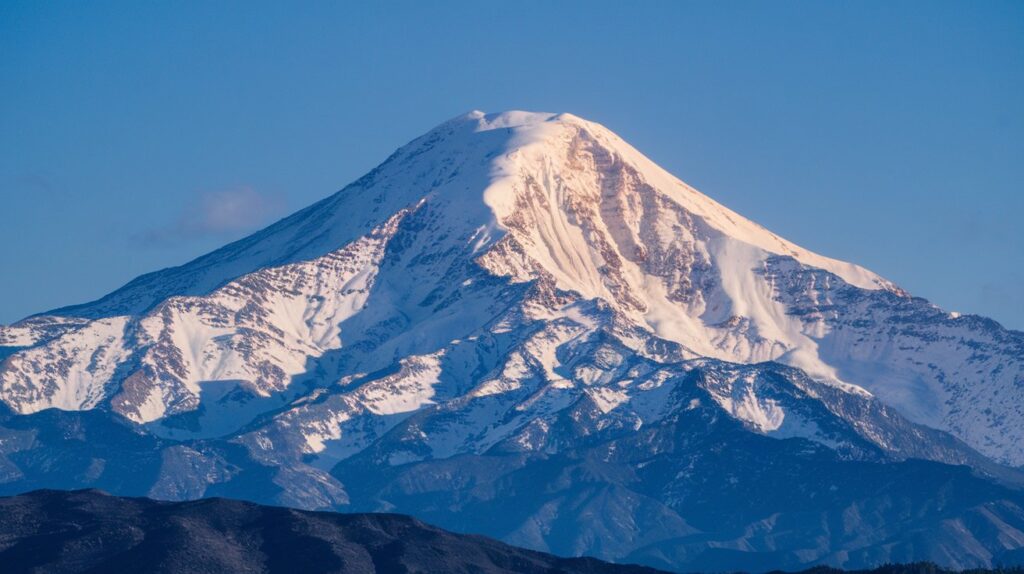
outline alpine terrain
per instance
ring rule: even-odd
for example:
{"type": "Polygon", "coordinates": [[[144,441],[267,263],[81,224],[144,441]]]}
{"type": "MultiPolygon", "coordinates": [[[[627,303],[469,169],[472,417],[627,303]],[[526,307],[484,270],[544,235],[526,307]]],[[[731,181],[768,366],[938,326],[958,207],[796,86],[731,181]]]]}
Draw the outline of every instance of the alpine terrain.
{"type": "Polygon", "coordinates": [[[11,494],[39,488],[92,488],[172,500],[225,496],[300,508],[406,513],[454,531],[483,534],[536,550],[679,570],[797,568],[818,563],[855,569],[887,562],[929,560],[951,568],[1024,562],[1024,335],[988,319],[946,312],[865,269],[810,252],[747,220],[671,176],[606,128],[568,114],[474,112],[447,122],[399,149],[381,165],[345,189],[256,233],[179,267],[143,275],[100,300],[31,316],[0,331],[0,492],[11,494]]]}

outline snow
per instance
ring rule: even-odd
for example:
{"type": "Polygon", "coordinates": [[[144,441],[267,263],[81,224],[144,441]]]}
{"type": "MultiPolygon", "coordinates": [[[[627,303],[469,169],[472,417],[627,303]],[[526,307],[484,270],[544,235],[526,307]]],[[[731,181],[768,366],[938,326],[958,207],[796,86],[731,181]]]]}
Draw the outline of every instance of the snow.
{"type": "Polygon", "coordinates": [[[414,411],[425,405],[433,403],[432,399],[435,394],[435,385],[439,382],[440,368],[440,354],[404,359],[401,371],[396,375],[363,387],[355,394],[358,400],[371,412],[377,415],[392,415],[414,411]]]}
{"type": "Polygon", "coordinates": [[[764,396],[756,391],[759,384],[756,373],[750,373],[737,378],[724,385],[731,391],[727,394],[712,392],[712,396],[719,405],[734,417],[749,424],[760,432],[767,433],[780,429],[786,417],[786,413],[776,400],[764,396]]]}
{"type": "MultiPolygon", "coordinates": [[[[20,347],[0,368],[0,399],[23,414],[47,408],[87,409],[105,405],[160,434],[164,418],[202,408],[197,432],[176,430],[175,439],[227,435],[276,412],[250,443],[261,450],[293,447],[331,462],[350,455],[411,414],[451,405],[471,419],[429,445],[438,454],[493,444],[527,428],[545,433],[537,421],[588,396],[605,416],[631,412],[643,423],[660,418],[690,359],[708,358],[745,365],[775,360],[861,398],[872,393],[916,421],[950,431],[991,456],[1024,463],[1024,392],[1019,387],[1024,371],[1006,332],[988,334],[968,317],[938,311],[924,333],[893,334],[890,328],[906,298],[895,286],[867,270],[808,251],[740,216],[672,176],[604,127],[569,114],[473,112],[453,119],[404,146],[365,178],[260,232],[180,267],[141,277],[104,299],[0,329],[0,345],[20,347]],[[139,373],[128,397],[118,369],[139,373]],[[647,366],[632,373],[629,362],[649,361],[666,368],[647,366]],[[616,345],[590,344],[600,335],[616,345]]],[[[817,435],[815,423],[798,417],[759,390],[757,379],[738,379],[712,398],[722,410],[768,436],[817,435]]],[[[674,407],[702,407],[696,398],[674,407]]]]}
{"type": "Polygon", "coordinates": [[[107,385],[121,363],[129,358],[130,353],[124,344],[123,336],[128,321],[128,317],[112,317],[92,322],[82,328],[65,333],[43,346],[29,348],[10,357],[0,372],[0,387],[6,400],[17,403],[19,412],[30,413],[49,408],[68,410],[86,410],[96,407],[106,396],[107,385]]]}
{"type": "Polygon", "coordinates": [[[829,271],[841,277],[848,283],[866,289],[890,288],[892,284],[871,272],[856,265],[821,256],[800,247],[778,236],[759,225],[730,210],[686,184],[656,164],[608,129],[598,124],[586,121],[564,113],[563,118],[582,124],[600,141],[607,144],[624,157],[625,161],[637,167],[651,183],[677,201],[679,205],[701,217],[704,221],[724,235],[760,248],[770,253],[789,255],[808,265],[829,271]]]}
{"type": "MultiPolygon", "coordinates": [[[[679,305],[668,298],[664,284],[623,256],[628,288],[644,306],[643,318],[657,335],[678,342],[698,355],[740,362],[779,360],[804,369],[821,378],[838,380],[835,370],[816,358],[814,341],[802,333],[804,326],[799,320],[788,316],[784,307],[774,300],[772,289],[763,276],[754,273],[771,254],[784,254],[839,275],[852,284],[875,290],[890,284],[861,268],[822,257],[791,244],[730,211],[670,176],[605,128],[570,115],[513,113],[496,115],[472,114],[468,117],[479,121],[478,131],[515,127],[516,133],[508,139],[510,151],[496,160],[491,183],[484,193],[484,200],[499,222],[515,217],[537,222],[529,236],[530,255],[563,289],[575,291],[585,297],[616,298],[607,286],[602,269],[606,262],[572,212],[563,208],[574,193],[573,184],[584,186],[570,165],[559,165],[565,155],[559,151],[581,128],[626,163],[637,167],[649,182],[689,212],[702,218],[716,232],[696,247],[712,259],[723,283],[718,301],[708,301],[718,309],[697,313],[681,313],[679,305]],[[752,323],[756,340],[737,338],[716,326],[731,316],[745,317],[752,323]],[[541,201],[521,202],[524,174],[532,184],[531,192],[543,194],[541,201]]],[[[621,234],[596,221],[596,230],[609,235],[621,234]]]]}
{"type": "Polygon", "coordinates": [[[599,387],[586,390],[587,393],[601,411],[606,414],[614,410],[619,406],[629,401],[630,395],[624,391],[614,389],[607,387],[599,387]]]}

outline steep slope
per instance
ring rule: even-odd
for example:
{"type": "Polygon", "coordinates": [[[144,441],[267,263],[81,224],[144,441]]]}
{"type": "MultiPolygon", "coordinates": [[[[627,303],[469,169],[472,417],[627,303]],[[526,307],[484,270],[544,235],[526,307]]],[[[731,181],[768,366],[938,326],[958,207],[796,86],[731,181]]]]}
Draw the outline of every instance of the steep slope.
{"type": "Polygon", "coordinates": [[[183,503],[162,503],[145,499],[117,498],[98,491],[39,491],[0,500],[0,560],[6,573],[37,572],[70,573],[130,571],[135,572],[183,573],[330,572],[352,574],[435,572],[485,574],[657,574],[653,569],[624,565],[614,565],[587,558],[563,558],[516,548],[483,537],[455,535],[402,515],[312,513],[222,499],[183,503]]]}
{"type": "MultiPolygon", "coordinates": [[[[870,564],[883,559],[930,558],[947,565],[985,565],[1021,544],[1016,499],[988,481],[1020,485],[1020,474],[993,462],[1024,465],[1024,335],[978,317],[954,317],[859,267],[814,254],[737,215],[669,175],[605,128],[569,114],[473,113],[450,121],[405,146],[372,172],[342,191],[252,236],[179,267],[143,276],[99,301],[38,315],[0,330],[0,400],[11,410],[0,415],[0,473],[8,493],[35,487],[103,486],[116,492],[178,499],[223,494],[306,508],[399,509],[466,531],[484,532],[535,547],[621,559],[635,554],[651,564],[689,566],[714,547],[755,554],[771,547],[779,564],[870,564]],[[768,485],[801,484],[799,495],[826,501],[801,529],[816,545],[780,534],[782,499],[725,523],[692,524],[688,502],[713,485],[684,478],[701,465],[730,481],[754,474],[772,449],[790,466],[765,470],[768,485]],[[911,458],[972,467],[982,496],[943,515],[916,497],[911,458]],[[532,496],[515,528],[487,521],[490,496],[513,485],[532,496]],[[828,493],[849,474],[866,473],[887,485],[879,495],[860,491],[840,500],[828,493]],[[623,510],[620,521],[595,531],[585,500],[623,510]],[[871,522],[844,514],[898,499],[912,518],[879,509],[871,522]],[[751,453],[718,470],[705,457],[731,448],[751,453]],[[821,479],[803,485],[787,469],[821,465],[821,479]],[[971,543],[942,542],[946,521],[974,537],[971,543]],[[836,520],[847,524],[848,536],[835,536],[836,520]],[[669,539],[692,549],[659,547],[669,539]],[[705,425],[716,439],[700,442],[705,425]],[[583,498],[569,505],[562,492],[583,498]],[[577,457],[605,463],[578,465],[577,457]]],[[[937,465],[935,489],[962,483],[955,469],[937,465]]]]}
{"type": "MultiPolygon", "coordinates": [[[[399,150],[381,166],[343,191],[246,239],[183,266],[143,276],[97,302],[40,315],[0,331],[0,343],[8,346],[0,380],[0,398],[21,413],[47,408],[84,409],[106,404],[135,422],[146,423],[206,407],[214,418],[231,422],[197,430],[201,435],[222,434],[309,391],[294,383],[315,380],[326,384],[393,366],[399,357],[437,352],[451,341],[468,337],[506,308],[522,304],[517,286],[529,281],[566,294],[573,300],[602,300],[644,338],[676,343],[675,355],[651,355],[656,359],[714,358],[743,364],[779,360],[839,386],[849,384],[871,392],[915,421],[950,432],[989,456],[1014,465],[1024,464],[1022,335],[970,317],[953,318],[857,266],[821,257],[786,241],[716,203],[667,174],[605,128],[572,116],[514,112],[492,115],[475,113],[450,121],[399,150]],[[246,404],[228,416],[218,413],[225,396],[246,404]],[[357,349],[360,344],[386,347],[371,358],[357,349]]],[[[564,313],[564,301],[545,307],[552,317],[564,313]]]]}

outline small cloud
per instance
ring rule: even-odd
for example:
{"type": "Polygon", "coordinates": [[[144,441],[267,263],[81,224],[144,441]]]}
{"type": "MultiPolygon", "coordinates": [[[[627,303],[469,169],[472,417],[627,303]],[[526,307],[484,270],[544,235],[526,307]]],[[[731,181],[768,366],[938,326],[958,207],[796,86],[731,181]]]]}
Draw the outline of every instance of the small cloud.
{"type": "Polygon", "coordinates": [[[194,200],[186,206],[175,222],[170,225],[143,232],[137,238],[150,245],[155,245],[179,242],[186,240],[212,237],[225,238],[236,236],[241,233],[254,230],[282,214],[285,204],[280,198],[258,192],[250,187],[239,187],[197,194],[194,200]]]}

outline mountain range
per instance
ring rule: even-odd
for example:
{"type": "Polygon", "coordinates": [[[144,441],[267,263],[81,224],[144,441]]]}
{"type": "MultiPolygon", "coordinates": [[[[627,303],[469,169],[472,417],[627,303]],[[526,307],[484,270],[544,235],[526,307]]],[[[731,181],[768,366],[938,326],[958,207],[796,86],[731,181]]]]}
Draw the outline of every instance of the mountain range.
{"type": "Polygon", "coordinates": [[[444,123],[399,149],[375,170],[331,196],[237,242],[183,265],[142,276],[97,301],[45,312],[0,329],[0,492],[12,494],[38,488],[101,488],[117,494],[180,500],[223,496],[306,509],[405,513],[457,532],[477,533],[544,552],[638,563],[669,570],[764,570],[822,564],[856,569],[886,562],[929,560],[953,568],[1024,562],[1024,335],[985,318],[946,312],[870,271],[799,247],[724,207],[664,171],[608,129],[570,114],[473,112],[444,123]]]}

